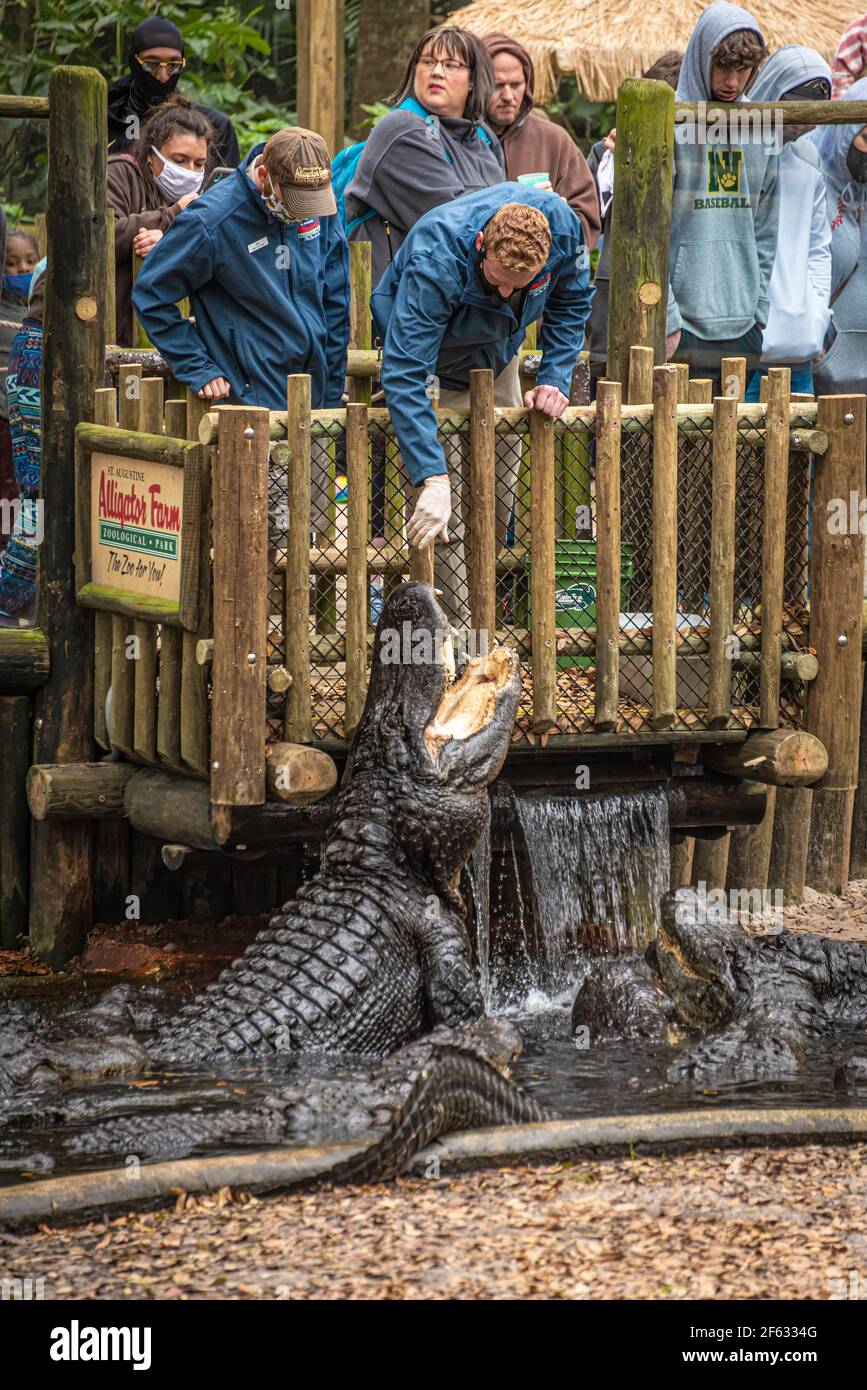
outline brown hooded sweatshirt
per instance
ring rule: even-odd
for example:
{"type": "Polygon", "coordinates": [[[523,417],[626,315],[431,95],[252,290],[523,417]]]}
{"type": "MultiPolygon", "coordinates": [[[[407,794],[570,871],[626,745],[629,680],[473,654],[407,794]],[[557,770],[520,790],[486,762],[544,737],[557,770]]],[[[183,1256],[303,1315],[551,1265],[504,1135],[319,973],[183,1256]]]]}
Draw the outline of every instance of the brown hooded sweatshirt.
{"type": "Polygon", "coordinates": [[[551,121],[542,111],[533,108],[534,68],[529,54],[520,44],[501,33],[492,33],[481,39],[489,57],[505,52],[516,58],[523,67],[527,85],[519,115],[513,123],[501,127],[489,118],[488,123],[499,137],[505,157],[508,180],[515,180],[523,174],[547,171],[554,191],[568,202],[582,222],[587,245],[592,250],[601,232],[601,217],[595,181],[585,158],[565,129],[551,121]]]}
{"type": "Polygon", "coordinates": [[[143,167],[131,153],[110,154],[107,163],[107,201],[115,216],[116,343],[122,346],[132,346],[132,261],[134,236],[142,229],[158,229],[165,232],[181,209],[177,202],[169,204],[147,166],[143,167]]]}

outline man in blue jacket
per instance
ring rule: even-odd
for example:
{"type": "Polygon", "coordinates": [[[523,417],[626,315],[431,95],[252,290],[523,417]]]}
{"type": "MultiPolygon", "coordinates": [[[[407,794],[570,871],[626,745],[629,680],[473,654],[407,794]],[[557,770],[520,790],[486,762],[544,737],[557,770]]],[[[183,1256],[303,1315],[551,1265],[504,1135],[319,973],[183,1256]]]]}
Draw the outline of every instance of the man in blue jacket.
{"type": "Polygon", "coordinates": [[[331,186],[331,162],[322,137],[302,128],[286,128],[253,149],[242,165],[186,208],[146,258],[133,291],[133,303],[148,336],[166,360],[175,376],[204,399],[285,410],[287,374],[310,373],[314,409],[339,407],[344,388],[349,327],[348,250],[331,186]],[[188,297],[196,325],[182,317],[176,304],[188,297]]]}
{"type": "MultiPolygon", "coordinates": [[[[458,617],[467,600],[460,490],[456,490],[454,513],[449,478],[431,399],[436,394],[442,407],[466,405],[470,370],[491,367],[495,377],[496,404],[521,406],[517,359],[528,325],[543,317],[540,342],[543,356],[535,388],[524,394],[523,404],[558,418],[568,404],[573,370],[582,346],[592,294],[589,284],[589,261],[582,225],[569,204],[552,191],[517,183],[506,183],[465,195],[428,212],[412,228],[372,295],[371,310],[383,344],[382,385],[413,492],[414,509],[406,531],[411,544],[422,547],[439,538],[448,540],[448,524],[452,519],[453,547],[451,574],[441,576],[444,604],[451,617],[458,617]]],[[[499,448],[497,462],[497,530],[502,538],[511,507],[521,450],[499,448]]]]}

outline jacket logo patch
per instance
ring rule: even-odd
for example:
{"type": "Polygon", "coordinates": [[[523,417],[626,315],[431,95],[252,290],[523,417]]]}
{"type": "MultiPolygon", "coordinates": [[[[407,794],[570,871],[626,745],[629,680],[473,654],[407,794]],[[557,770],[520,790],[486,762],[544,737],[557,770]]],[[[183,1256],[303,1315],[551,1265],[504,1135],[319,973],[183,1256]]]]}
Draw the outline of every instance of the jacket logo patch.
{"type": "Polygon", "coordinates": [[[547,288],[551,278],[550,272],[544,275],[530,285],[528,289],[528,294],[532,296],[540,294],[547,288]]]}
{"type": "Polygon", "coordinates": [[[707,151],[708,165],[708,193],[740,194],[741,176],[741,167],[743,156],[743,150],[729,148],[727,149],[712,149],[707,151]]]}
{"type": "Polygon", "coordinates": [[[306,240],[311,240],[320,236],[320,220],[317,218],[302,221],[297,224],[297,232],[299,239],[306,240]]]}
{"type": "Polygon", "coordinates": [[[268,245],[268,238],[267,236],[248,244],[247,247],[248,253],[254,253],[268,245]]]}

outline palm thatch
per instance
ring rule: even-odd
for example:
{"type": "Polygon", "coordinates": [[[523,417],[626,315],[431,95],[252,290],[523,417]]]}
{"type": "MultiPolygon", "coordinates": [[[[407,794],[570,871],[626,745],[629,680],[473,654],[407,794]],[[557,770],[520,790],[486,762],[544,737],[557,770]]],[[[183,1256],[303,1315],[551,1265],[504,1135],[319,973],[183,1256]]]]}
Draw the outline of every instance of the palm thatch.
{"type": "MultiPolygon", "coordinates": [[[[683,50],[708,0],[529,0],[517,6],[513,0],[478,0],[452,14],[452,20],[480,35],[495,31],[504,32],[527,47],[537,71],[536,100],[547,101],[555,92],[560,73],[574,72],[584,96],[591,100],[613,100],[623,79],[636,76],[672,49],[683,50]]],[[[755,17],[770,51],[796,42],[816,48],[831,63],[842,34],[859,8],[849,0],[826,0],[792,4],[782,0],[764,0],[746,7],[755,17]]]]}

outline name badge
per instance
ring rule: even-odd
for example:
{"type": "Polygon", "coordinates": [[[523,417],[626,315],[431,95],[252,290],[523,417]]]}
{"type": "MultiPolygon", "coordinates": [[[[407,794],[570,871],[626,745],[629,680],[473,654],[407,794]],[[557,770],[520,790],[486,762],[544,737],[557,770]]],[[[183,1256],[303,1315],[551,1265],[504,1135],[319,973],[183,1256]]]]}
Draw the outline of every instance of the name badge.
{"type": "Polygon", "coordinates": [[[251,254],[267,246],[268,244],[268,238],[267,236],[247,245],[247,250],[251,254]]]}

